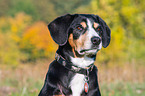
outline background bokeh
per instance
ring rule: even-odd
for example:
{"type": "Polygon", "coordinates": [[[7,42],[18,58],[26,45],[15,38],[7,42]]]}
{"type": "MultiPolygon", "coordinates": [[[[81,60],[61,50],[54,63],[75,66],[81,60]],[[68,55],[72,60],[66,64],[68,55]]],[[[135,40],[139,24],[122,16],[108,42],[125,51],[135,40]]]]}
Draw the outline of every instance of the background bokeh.
{"type": "Polygon", "coordinates": [[[47,28],[48,24],[57,17],[68,13],[73,14],[77,13],[86,14],[95,14],[100,16],[109,26],[111,30],[111,41],[110,45],[106,48],[102,48],[101,52],[98,52],[95,64],[98,68],[99,72],[98,71],[100,85],[102,96],[145,96],[145,0],[0,0],[0,96],[37,96],[43,84],[45,77],[50,62],[54,60],[55,52],[58,46],[52,39],[47,28]]]}

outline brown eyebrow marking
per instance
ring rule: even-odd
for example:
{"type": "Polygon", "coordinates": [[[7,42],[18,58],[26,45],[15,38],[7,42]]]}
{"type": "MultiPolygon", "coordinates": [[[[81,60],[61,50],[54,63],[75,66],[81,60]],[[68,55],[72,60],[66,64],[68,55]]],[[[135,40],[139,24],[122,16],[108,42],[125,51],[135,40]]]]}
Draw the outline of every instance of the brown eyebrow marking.
{"type": "Polygon", "coordinates": [[[82,22],[80,23],[84,29],[87,27],[86,22],[82,22]]]}
{"type": "Polygon", "coordinates": [[[94,23],[93,27],[96,28],[100,25],[99,24],[95,22],[94,23]]]}

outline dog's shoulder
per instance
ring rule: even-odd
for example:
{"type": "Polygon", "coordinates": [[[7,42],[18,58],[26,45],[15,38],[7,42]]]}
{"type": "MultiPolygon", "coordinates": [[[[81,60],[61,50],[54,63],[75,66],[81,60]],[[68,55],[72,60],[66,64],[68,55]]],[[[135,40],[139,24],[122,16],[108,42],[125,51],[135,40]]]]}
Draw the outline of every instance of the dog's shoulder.
{"type": "Polygon", "coordinates": [[[50,74],[51,76],[51,74],[55,76],[57,75],[61,75],[62,72],[63,74],[63,71],[66,71],[65,67],[64,67],[55,60],[52,62],[51,63],[49,66],[48,74],[50,74]],[[61,73],[60,72],[61,70],[61,73]],[[58,74],[58,73],[59,73],[60,74],[58,74]]]}
{"type": "MultiPolygon", "coordinates": [[[[54,79],[61,80],[63,77],[70,76],[72,77],[71,73],[72,75],[73,73],[73,72],[68,70],[68,69],[63,66],[64,65],[59,64],[57,60],[55,60],[49,65],[49,69],[47,74],[48,76],[49,77],[54,80],[54,79]],[[68,75],[69,74],[71,75],[68,75]]],[[[70,78],[71,77],[69,77],[69,78],[70,78]]]]}

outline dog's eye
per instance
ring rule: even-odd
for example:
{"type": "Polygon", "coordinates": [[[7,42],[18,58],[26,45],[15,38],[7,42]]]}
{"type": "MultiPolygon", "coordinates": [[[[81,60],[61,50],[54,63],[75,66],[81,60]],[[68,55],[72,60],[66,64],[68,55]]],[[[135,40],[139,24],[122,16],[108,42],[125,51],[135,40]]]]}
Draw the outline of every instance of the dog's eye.
{"type": "Polygon", "coordinates": [[[97,27],[97,31],[100,31],[102,29],[98,28],[97,27]]]}
{"type": "Polygon", "coordinates": [[[82,28],[84,27],[80,26],[75,27],[78,29],[76,30],[82,31],[84,29],[82,28]]]}
{"type": "Polygon", "coordinates": [[[95,28],[97,29],[95,30],[100,32],[101,30],[101,28],[95,28]]]}
{"type": "Polygon", "coordinates": [[[101,32],[102,31],[101,27],[99,27],[95,29],[97,32],[101,32]]]}
{"type": "Polygon", "coordinates": [[[99,32],[100,35],[102,35],[102,28],[99,27],[95,29],[98,33],[99,32]]]}

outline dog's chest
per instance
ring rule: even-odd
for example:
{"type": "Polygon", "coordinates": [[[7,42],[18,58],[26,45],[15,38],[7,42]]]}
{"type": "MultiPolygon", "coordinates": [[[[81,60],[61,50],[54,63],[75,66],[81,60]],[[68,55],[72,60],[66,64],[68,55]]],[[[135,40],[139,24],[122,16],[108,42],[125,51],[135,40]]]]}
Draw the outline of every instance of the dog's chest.
{"type": "Polygon", "coordinates": [[[72,92],[72,96],[80,96],[82,92],[84,89],[85,80],[84,82],[85,76],[83,74],[79,74],[77,73],[72,79],[70,83],[70,85],[72,92]]]}
{"type": "MultiPolygon", "coordinates": [[[[70,83],[70,87],[72,91],[72,96],[80,96],[81,94],[84,90],[85,80],[85,76],[82,74],[76,73],[76,76],[75,74],[70,83]]],[[[74,65],[84,68],[88,66],[93,63],[94,63],[94,60],[90,58],[84,57],[86,58],[71,58],[71,61],[74,65]]]]}

